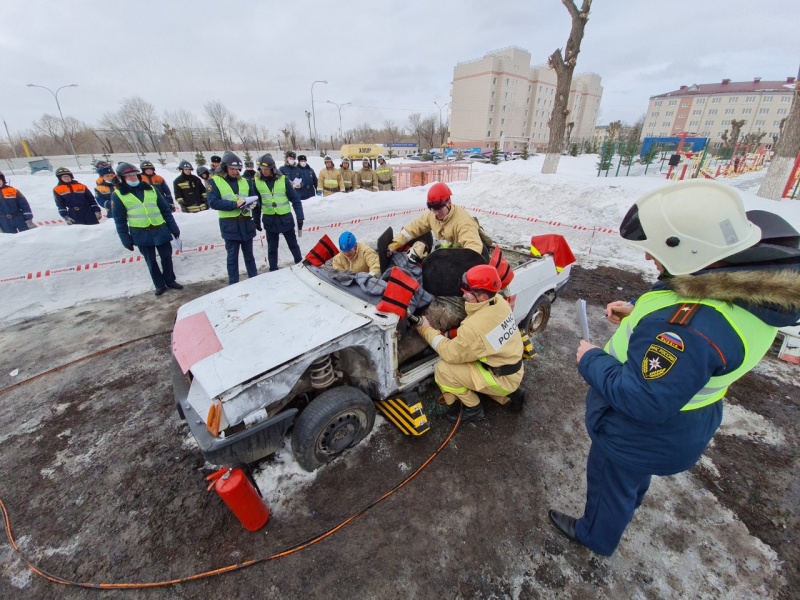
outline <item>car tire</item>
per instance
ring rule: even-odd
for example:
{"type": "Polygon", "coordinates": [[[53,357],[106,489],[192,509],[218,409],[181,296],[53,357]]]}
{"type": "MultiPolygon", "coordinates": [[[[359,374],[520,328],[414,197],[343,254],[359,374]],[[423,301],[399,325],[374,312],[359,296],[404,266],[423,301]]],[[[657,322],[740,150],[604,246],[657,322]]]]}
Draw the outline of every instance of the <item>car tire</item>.
{"type": "Polygon", "coordinates": [[[362,441],[373,428],[375,417],[375,408],[372,401],[364,392],[349,386],[342,386],[325,391],[312,401],[301,413],[294,425],[292,436],[292,450],[295,458],[304,470],[311,472],[328,463],[348,449],[362,441]]]}
{"type": "Polygon", "coordinates": [[[534,304],[527,316],[523,321],[522,328],[530,335],[534,335],[544,330],[549,320],[551,312],[551,300],[546,296],[541,296],[534,304]]]}

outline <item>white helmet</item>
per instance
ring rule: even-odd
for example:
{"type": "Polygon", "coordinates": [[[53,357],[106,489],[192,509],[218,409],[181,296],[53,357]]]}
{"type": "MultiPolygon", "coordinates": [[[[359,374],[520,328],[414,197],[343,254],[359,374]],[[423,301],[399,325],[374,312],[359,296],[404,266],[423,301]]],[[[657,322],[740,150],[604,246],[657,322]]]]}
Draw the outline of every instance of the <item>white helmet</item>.
{"type": "Polygon", "coordinates": [[[625,243],[648,253],[661,263],[671,275],[684,275],[694,273],[718,261],[737,253],[758,243],[761,237],[761,231],[759,227],[748,221],[741,198],[735,189],[717,182],[697,179],[673,183],[645,194],[629,210],[620,227],[620,233],[625,243]]]}

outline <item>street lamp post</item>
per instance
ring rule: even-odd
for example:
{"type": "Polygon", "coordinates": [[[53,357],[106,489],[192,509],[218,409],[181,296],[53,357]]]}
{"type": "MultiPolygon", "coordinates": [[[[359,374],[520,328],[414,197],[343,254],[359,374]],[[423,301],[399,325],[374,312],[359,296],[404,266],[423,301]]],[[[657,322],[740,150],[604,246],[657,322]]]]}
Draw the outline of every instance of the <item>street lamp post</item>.
{"type": "MultiPolygon", "coordinates": [[[[435,107],[436,105],[439,110],[439,115],[440,135],[441,135],[443,127],[442,118],[442,110],[447,107],[449,103],[445,103],[441,106],[436,102],[434,100],[435,107]]],[[[441,139],[442,147],[444,147],[444,138],[442,135],[442,141],[441,139]]]]}
{"type": "Polygon", "coordinates": [[[325,102],[336,105],[338,110],[339,116],[339,135],[340,141],[343,141],[342,127],[341,110],[343,106],[351,105],[353,103],[349,102],[340,104],[329,100],[325,102]]]}
{"type": "Polygon", "coordinates": [[[313,140],[314,150],[317,151],[317,134],[315,116],[314,99],[313,90],[315,83],[321,83],[325,84],[329,83],[325,80],[317,80],[312,83],[311,88],[312,111],[313,129],[314,129],[313,134],[314,139],[313,140]]]}
{"type": "Polygon", "coordinates": [[[18,158],[16,151],[14,147],[13,141],[10,135],[10,133],[6,122],[4,118],[2,118],[5,129],[9,142],[11,149],[15,159],[18,158]]]}
{"type": "Polygon", "coordinates": [[[78,87],[77,84],[71,84],[59,87],[55,92],[44,86],[33,84],[27,84],[27,87],[36,87],[47,90],[49,92],[53,95],[58,108],[65,134],[68,140],[74,157],[79,168],[81,166],[70,135],[68,131],[58,98],[58,94],[61,89],[72,87],[78,87]]]}
{"type": "Polygon", "coordinates": [[[309,129],[309,140],[312,141],[313,136],[311,126],[311,112],[307,111],[304,111],[307,118],[308,125],[309,129]]]}

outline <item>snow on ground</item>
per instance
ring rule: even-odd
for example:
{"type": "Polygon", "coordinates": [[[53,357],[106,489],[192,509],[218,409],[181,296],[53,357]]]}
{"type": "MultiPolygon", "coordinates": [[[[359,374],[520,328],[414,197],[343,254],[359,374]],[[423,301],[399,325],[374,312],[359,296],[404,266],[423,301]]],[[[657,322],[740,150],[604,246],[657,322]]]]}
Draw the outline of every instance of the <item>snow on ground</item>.
{"type": "MultiPolygon", "coordinates": [[[[596,231],[591,228],[617,229],[629,206],[644,193],[666,183],[662,176],[606,178],[596,176],[596,156],[562,157],[557,175],[540,175],[543,156],[491,165],[473,164],[471,181],[451,183],[455,203],[472,208],[489,234],[502,243],[528,244],[531,235],[553,232],[565,235],[582,266],[591,267],[599,264],[656,274],[641,254],[622,244],[617,235],[596,231]],[[522,220],[528,218],[560,222],[562,226],[522,220]],[[496,211],[516,218],[488,214],[482,211],[496,211]]],[[[143,261],[120,265],[119,260],[139,256],[122,248],[113,223],[106,219],[98,226],[43,225],[22,234],[0,236],[0,252],[4,258],[0,270],[0,293],[4,308],[0,322],[9,322],[97,299],[116,299],[150,291],[152,286],[143,261]],[[31,279],[3,280],[30,275],[31,279]],[[51,273],[62,268],[67,272],[51,273]]],[[[350,229],[363,241],[372,242],[390,225],[397,231],[418,212],[367,221],[363,219],[409,210],[424,210],[427,186],[396,192],[355,192],[304,201],[306,230],[321,227],[320,231],[305,231],[299,242],[304,254],[326,232],[335,242],[341,232],[350,229]]],[[[185,250],[214,245],[214,249],[184,253],[174,258],[178,281],[186,283],[225,277],[225,256],[215,210],[197,214],[176,213],[185,250]]],[[[36,223],[60,219],[51,194],[57,180],[51,173],[41,172],[35,175],[9,174],[10,184],[20,189],[31,204],[36,223]]],[[[756,197],[752,192],[741,192],[747,208],[771,209],[800,229],[800,203],[793,201],[775,202],[756,197]]],[[[75,170],[76,179],[93,189],[96,175],[88,168],[75,170]]],[[[263,270],[267,256],[264,239],[255,243],[256,256],[263,270]]],[[[157,170],[169,183],[177,174],[177,162],[157,170]]],[[[280,243],[280,265],[292,264],[285,241],[280,243]]],[[[320,157],[309,157],[310,164],[317,172],[323,167],[320,157]]]]}

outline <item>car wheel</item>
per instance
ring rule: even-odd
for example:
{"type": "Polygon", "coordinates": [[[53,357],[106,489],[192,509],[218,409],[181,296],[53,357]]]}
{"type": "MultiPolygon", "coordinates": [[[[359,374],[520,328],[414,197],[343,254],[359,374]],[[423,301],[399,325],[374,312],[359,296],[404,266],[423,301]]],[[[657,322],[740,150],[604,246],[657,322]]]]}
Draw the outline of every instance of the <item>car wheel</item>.
{"type": "Polygon", "coordinates": [[[529,335],[532,335],[541,332],[546,326],[549,320],[551,312],[551,300],[546,296],[542,296],[535,302],[528,315],[523,322],[523,327],[529,335]]]}
{"type": "Polygon", "coordinates": [[[363,392],[353,387],[343,386],[325,391],[312,401],[296,421],[292,435],[292,448],[294,456],[304,470],[313,471],[337,457],[347,449],[359,443],[373,428],[375,417],[375,408],[370,398],[363,392]]]}

